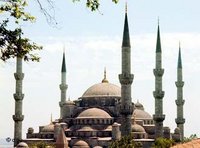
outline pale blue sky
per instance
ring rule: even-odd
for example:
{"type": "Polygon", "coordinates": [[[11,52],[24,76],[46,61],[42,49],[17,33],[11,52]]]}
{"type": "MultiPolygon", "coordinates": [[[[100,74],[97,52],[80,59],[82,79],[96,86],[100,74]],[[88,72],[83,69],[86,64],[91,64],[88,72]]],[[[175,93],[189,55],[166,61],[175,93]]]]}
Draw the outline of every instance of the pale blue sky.
{"type": "MultiPolygon", "coordinates": [[[[59,107],[60,93],[59,86],[63,43],[66,47],[67,75],[67,82],[69,86],[67,96],[74,100],[81,96],[87,88],[96,83],[102,82],[103,74],[103,70],[106,65],[109,82],[119,85],[118,76],[121,66],[121,45],[124,17],[125,0],[121,0],[117,5],[113,4],[110,0],[101,1],[100,12],[90,12],[85,6],[85,2],[75,3],[68,1],[61,0],[55,3],[56,18],[59,24],[56,28],[48,25],[44,16],[40,13],[36,2],[32,1],[29,11],[38,17],[36,24],[26,24],[22,26],[25,31],[25,35],[44,46],[44,50],[40,52],[41,58],[41,63],[25,63],[24,68],[25,78],[23,84],[23,90],[25,94],[23,105],[23,113],[25,116],[23,123],[23,135],[24,139],[28,127],[34,127],[35,131],[38,131],[38,126],[49,124],[51,112],[55,120],[59,117],[59,107]]],[[[163,66],[165,70],[163,78],[163,88],[165,92],[164,103],[164,114],[166,114],[166,119],[163,124],[170,127],[172,132],[176,126],[174,119],[176,118],[176,108],[175,104],[176,94],[176,88],[174,82],[176,79],[176,72],[178,49],[178,42],[181,41],[182,48],[183,70],[185,84],[184,89],[184,98],[186,101],[184,108],[186,121],[185,128],[186,137],[196,132],[200,137],[200,131],[198,128],[200,121],[198,117],[200,102],[199,98],[200,94],[199,88],[200,80],[199,76],[200,70],[200,49],[200,14],[200,0],[169,0],[167,1],[155,0],[128,1],[128,15],[132,49],[132,72],[135,76],[132,87],[132,98],[135,103],[138,99],[144,106],[146,111],[153,115],[154,111],[154,99],[152,93],[154,89],[154,76],[152,70],[154,68],[155,56],[156,35],[158,18],[160,18],[161,37],[163,54],[163,66]]],[[[0,114],[1,118],[0,127],[0,138],[13,137],[13,130],[14,124],[12,118],[14,111],[14,103],[13,94],[15,91],[15,82],[13,74],[15,71],[15,64],[14,60],[10,60],[6,63],[1,63],[0,74],[0,114]]]]}

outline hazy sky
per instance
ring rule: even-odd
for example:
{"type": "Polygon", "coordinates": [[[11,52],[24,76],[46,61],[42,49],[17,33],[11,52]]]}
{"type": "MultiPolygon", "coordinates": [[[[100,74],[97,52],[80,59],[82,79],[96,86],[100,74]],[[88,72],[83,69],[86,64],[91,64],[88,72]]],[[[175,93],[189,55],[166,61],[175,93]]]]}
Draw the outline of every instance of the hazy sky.
{"type": "MultiPolygon", "coordinates": [[[[61,0],[55,3],[55,14],[58,24],[55,28],[47,24],[45,17],[41,14],[36,2],[32,1],[28,10],[38,18],[36,24],[26,24],[22,25],[27,36],[44,47],[44,51],[38,52],[42,60],[38,63],[24,63],[23,69],[25,76],[23,83],[23,91],[25,95],[23,102],[23,113],[25,116],[23,123],[23,138],[29,127],[33,127],[37,133],[39,125],[49,125],[51,112],[53,115],[53,119],[59,118],[59,111],[60,91],[59,87],[60,81],[63,44],[65,44],[66,49],[67,79],[68,88],[67,95],[72,100],[78,99],[91,85],[102,82],[104,66],[107,68],[107,75],[109,82],[120,86],[118,78],[121,67],[121,47],[124,18],[125,1],[122,0],[116,5],[109,0],[101,1],[100,12],[91,12],[85,6],[85,1],[78,3],[73,3],[70,1],[61,0]]],[[[161,40],[163,55],[163,67],[165,71],[163,78],[163,88],[165,92],[164,103],[164,113],[166,117],[163,124],[170,127],[172,133],[176,125],[175,121],[176,115],[176,107],[175,103],[176,97],[176,85],[175,87],[178,49],[179,40],[181,42],[183,66],[183,78],[185,82],[183,97],[186,101],[184,107],[184,117],[186,118],[185,129],[185,135],[196,134],[200,137],[200,132],[199,128],[200,122],[198,113],[200,104],[199,98],[200,94],[199,88],[200,80],[199,76],[200,72],[200,8],[200,0],[170,0],[166,1],[156,0],[128,0],[128,17],[132,51],[132,72],[135,76],[132,86],[132,98],[133,102],[140,101],[144,106],[146,111],[153,115],[154,111],[154,99],[152,93],[154,90],[154,80],[153,69],[155,66],[155,53],[158,18],[160,18],[161,40]]],[[[0,67],[0,138],[13,137],[13,133],[14,123],[12,119],[14,112],[14,101],[13,94],[15,91],[15,80],[13,74],[15,71],[15,60],[12,59],[5,63],[1,62],[0,67]]]]}

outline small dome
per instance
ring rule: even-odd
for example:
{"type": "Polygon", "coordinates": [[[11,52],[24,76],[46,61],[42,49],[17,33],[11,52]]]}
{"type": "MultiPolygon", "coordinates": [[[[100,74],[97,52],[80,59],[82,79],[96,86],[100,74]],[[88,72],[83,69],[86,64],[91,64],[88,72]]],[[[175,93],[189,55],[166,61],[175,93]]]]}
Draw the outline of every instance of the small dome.
{"type": "Polygon", "coordinates": [[[83,111],[79,114],[77,118],[111,118],[111,116],[105,111],[101,109],[97,108],[91,108],[87,109],[83,111]]]}
{"type": "Polygon", "coordinates": [[[152,118],[150,114],[143,110],[137,109],[136,108],[133,112],[132,117],[133,119],[135,113],[135,118],[138,119],[152,119],[152,118]]]}
{"type": "Polygon", "coordinates": [[[82,140],[80,140],[76,142],[73,146],[73,148],[89,148],[89,147],[88,143],[82,140]]]}
{"type": "Polygon", "coordinates": [[[145,131],[145,130],[141,125],[135,124],[133,125],[132,126],[132,132],[139,132],[144,133],[145,131]]]}
{"type": "Polygon", "coordinates": [[[17,148],[28,148],[28,145],[24,142],[20,142],[17,146],[17,148]]]}
{"type": "Polygon", "coordinates": [[[51,123],[50,124],[43,127],[42,132],[54,132],[54,125],[55,124],[51,123]]]}
{"type": "Polygon", "coordinates": [[[137,109],[144,110],[144,108],[142,104],[138,101],[136,101],[138,102],[134,104],[135,108],[137,109]]]}
{"type": "Polygon", "coordinates": [[[122,125],[116,122],[115,121],[112,125],[112,126],[117,127],[121,126],[122,125]]]}
{"type": "Polygon", "coordinates": [[[121,95],[121,88],[119,86],[106,82],[108,83],[103,82],[102,83],[96,84],[87,89],[83,95],[81,96],[84,97],[96,97],[111,96],[115,96],[120,97],[121,95]]]}

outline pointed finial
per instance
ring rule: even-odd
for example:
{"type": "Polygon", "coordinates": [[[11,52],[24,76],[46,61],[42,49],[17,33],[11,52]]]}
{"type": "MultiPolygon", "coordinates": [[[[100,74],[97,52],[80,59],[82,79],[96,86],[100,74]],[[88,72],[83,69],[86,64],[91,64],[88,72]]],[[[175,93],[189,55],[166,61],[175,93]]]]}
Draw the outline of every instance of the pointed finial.
{"type": "Polygon", "coordinates": [[[51,115],[50,123],[54,122],[53,121],[52,116],[52,112],[51,115]]]}
{"type": "Polygon", "coordinates": [[[70,101],[70,95],[68,98],[68,101],[70,101]]]}
{"type": "Polygon", "coordinates": [[[127,2],[126,0],[125,7],[125,13],[127,13],[127,2]]]}
{"type": "Polygon", "coordinates": [[[158,25],[159,27],[160,20],[159,19],[159,15],[158,17],[158,25]]]}
{"type": "Polygon", "coordinates": [[[102,83],[108,83],[108,81],[106,77],[106,66],[104,69],[104,77],[102,81],[102,83]]]}
{"type": "Polygon", "coordinates": [[[63,44],[63,53],[65,53],[65,44],[63,44]]]}

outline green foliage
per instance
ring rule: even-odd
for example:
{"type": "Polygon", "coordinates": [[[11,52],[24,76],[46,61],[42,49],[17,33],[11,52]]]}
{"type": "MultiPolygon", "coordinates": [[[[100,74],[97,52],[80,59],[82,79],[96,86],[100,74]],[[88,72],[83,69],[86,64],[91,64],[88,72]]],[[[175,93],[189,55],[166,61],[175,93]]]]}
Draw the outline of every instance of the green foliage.
{"type": "Polygon", "coordinates": [[[8,13],[10,16],[11,17],[15,18],[15,23],[19,24],[19,20],[26,21],[34,21],[35,19],[35,17],[24,11],[24,8],[28,5],[27,0],[9,0],[5,1],[1,4],[0,9],[0,13],[8,13]]]}
{"type": "MultiPolygon", "coordinates": [[[[86,6],[92,10],[90,11],[94,11],[98,10],[98,9],[100,5],[100,1],[98,0],[87,0],[86,2],[86,6]]],[[[118,3],[119,0],[111,0],[113,1],[111,2],[118,3]]],[[[79,1],[81,0],[73,0],[73,2],[79,1]]]]}
{"type": "Polygon", "coordinates": [[[188,137],[184,137],[183,142],[188,142],[198,138],[199,137],[195,134],[192,134],[188,137]]]}
{"type": "Polygon", "coordinates": [[[55,146],[56,145],[45,142],[39,142],[35,143],[29,144],[29,148],[55,148],[55,146]]]}
{"type": "Polygon", "coordinates": [[[154,143],[152,147],[153,148],[169,148],[175,144],[175,142],[173,140],[164,138],[157,138],[154,143]]]}
{"type": "Polygon", "coordinates": [[[133,136],[131,133],[130,135],[122,137],[120,140],[113,141],[110,145],[109,148],[142,148],[142,143],[138,142],[135,142],[133,138],[133,136]]]}
{"type": "Polygon", "coordinates": [[[42,48],[42,47],[37,45],[36,43],[32,42],[27,38],[23,37],[23,32],[21,28],[20,27],[20,22],[26,22],[28,21],[33,22],[35,19],[35,17],[31,15],[24,10],[27,5],[28,5],[27,0],[7,0],[0,3],[0,15],[5,17],[6,16],[8,17],[3,20],[1,20],[0,25],[0,59],[4,61],[8,60],[8,59],[16,57],[16,56],[23,57],[25,61],[30,61],[28,60],[35,61],[39,61],[39,57],[38,56],[34,51],[43,49],[42,48]],[[15,26],[19,26],[14,29],[10,29],[10,26],[15,26]]]}

